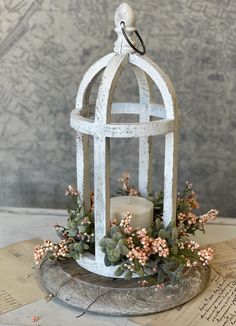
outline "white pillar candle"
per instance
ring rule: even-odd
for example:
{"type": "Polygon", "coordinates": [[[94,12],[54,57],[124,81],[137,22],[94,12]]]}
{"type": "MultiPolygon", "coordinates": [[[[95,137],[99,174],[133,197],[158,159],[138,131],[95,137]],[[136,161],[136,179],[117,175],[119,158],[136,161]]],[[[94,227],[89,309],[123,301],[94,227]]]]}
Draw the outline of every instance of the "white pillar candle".
{"type": "Polygon", "coordinates": [[[153,221],[153,203],[145,198],[133,196],[120,196],[111,198],[110,205],[110,218],[116,218],[120,222],[124,217],[127,212],[132,212],[133,216],[131,220],[131,224],[134,229],[139,227],[149,229],[153,221]]]}

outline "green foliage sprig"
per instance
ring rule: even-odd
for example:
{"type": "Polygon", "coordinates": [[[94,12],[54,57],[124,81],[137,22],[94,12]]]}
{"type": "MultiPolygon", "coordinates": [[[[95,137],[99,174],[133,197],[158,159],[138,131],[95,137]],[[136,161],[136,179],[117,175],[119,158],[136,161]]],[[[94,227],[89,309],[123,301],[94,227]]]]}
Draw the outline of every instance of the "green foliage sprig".
{"type": "MultiPolygon", "coordinates": [[[[163,213],[163,191],[156,194],[152,194],[147,198],[152,201],[154,205],[154,220],[152,226],[149,230],[142,228],[133,229],[132,224],[132,213],[127,213],[122,221],[111,220],[111,227],[107,236],[100,240],[100,245],[101,249],[104,253],[104,261],[106,266],[118,266],[114,275],[118,277],[122,276],[126,279],[130,279],[134,275],[140,276],[139,283],[143,285],[152,284],[159,286],[168,281],[173,284],[182,278],[189,269],[200,264],[207,265],[213,257],[213,252],[211,248],[203,249],[199,249],[199,244],[194,241],[189,239],[189,235],[194,233],[198,230],[204,232],[204,226],[209,220],[213,220],[218,213],[216,210],[210,210],[207,214],[196,216],[194,212],[199,206],[197,201],[197,197],[190,184],[186,183],[185,187],[182,193],[178,193],[177,202],[176,219],[176,223],[170,223],[166,228],[162,221],[163,213]],[[151,277],[150,274],[156,274],[151,277]]],[[[46,240],[43,244],[36,247],[34,253],[36,263],[40,263],[45,255],[53,260],[71,258],[78,259],[86,252],[94,253],[95,249],[93,200],[91,200],[91,209],[86,211],[80,199],[79,192],[70,185],[65,193],[71,197],[73,203],[73,207],[67,210],[69,215],[66,227],[58,225],[55,226],[57,233],[62,240],[57,244],[53,244],[50,240],[46,240]]],[[[129,176],[126,172],[120,180],[123,185],[121,190],[124,195],[137,195],[138,193],[134,187],[129,187],[129,176]]]]}

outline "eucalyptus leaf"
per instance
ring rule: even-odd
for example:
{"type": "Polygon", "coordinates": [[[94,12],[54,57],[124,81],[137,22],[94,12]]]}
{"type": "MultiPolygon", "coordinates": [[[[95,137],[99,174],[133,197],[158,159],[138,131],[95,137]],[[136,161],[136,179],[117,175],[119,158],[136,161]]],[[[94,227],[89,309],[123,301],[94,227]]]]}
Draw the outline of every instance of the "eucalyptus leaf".
{"type": "Polygon", "coordinates": [[[80,254],[78,253],[74,253],[74,259],[80,259],[80,254]]]}
{"type": "Polygon", "coordinates": [[[119,246],[121,255],[126,256],[128,255],[129,251],[129,250],[126,245],[125,245],[121,243],[119,243],[119,246]]]}
{"type": "Polygon", "coordinates": [[[122,275],[124,273],[124,269],[120,266],[119,266],[114,273],[116,275],[114,276],[118,276],[117,277],[122,275]]]}
{"type": "Polygon", "coordinates": [[[118,247],[116,247],[113,252],[113,254],[116,258],[117,256],[117,260],[120,259],[121,251],[120,253],[120,248],[118,247]]]}
{"type": "Polygon", "coordinates": [[[73,237],[77,234],[78,230],[76,229],[69,229],[68,232],[69,232],[69,236],[73,237]]]}
{"type": "Polygon", "coordinates": [[[115,233],[120,231],[120,228],[117,224],[116,226],[112,226],[110,230],[110,235],[112,238],[115,233]]]}
{"type": "Polygon", "coordinates": [[[114,249],[115,248],[117,243],[112,239],[108,238],[106,240],[106,246],[108,250],[110,249],[114,249]]]}
{"type": "Polygon", "coordinates": [[[132,278],[133,272],[132,272],[129,270],[128,270],[125,275],[124,278],[126,280],[130,280],[132,278]]]}
{"type": "Polygon", "coordinates": [[[166,239],[168,235],[168,233],[164,230],[166,229],[160,229],[158,233],[158,237],[161,237],[162,239],[166,239]]]}
{"type": "Polygon", "coordinates": [[[175,244],[173,244],[172,247],[172,253],[175,255],[179,254],[178,253],[178,246],[175,244]]]}
{"type": "Polygon", "coordinates": [[[137,272],[141,271],[142,267],[142,266],[138,261],[137,259],[134,259],[133,264],[134,262],[135,272],[137,272]]]}
{"type": "Polygon", "coordinates": [[[140,276],[138,277],[144,277],[145,274],[143,269],[138,270],[140,271],[136,271],[134,272],[140,276]]]}
{"type": "Polygon", "coordinates": [[[86,226],[84,225],[80,225],[77,227],[80,233],[82,233],[86,232],[86,226]]]}
{"type": "Polygon", "coordinates": [[[110,260],[111,263],[114,263],[120,260],[120,253],[119,248],[114,248],[116,249],[111,249],[107,251],[107,255],[109,260],[110,260]]]}
{"type": "Polygon", "coordinates": [[[80,253],[80,254],[84,253],[85,250],[84,243],[80,242],[78,242],[74,244],[74,250],[80,253]]]}
{"type": "Polygon", "coordinates": [[[119,232],[115,232],[112,237],[112,239],[113,239],[117,242],[123,237],[121,233],[119,232]]]}
{"type": "Polygon", "coordinates": [[[85,208],[83,207],[81,207],[80,212],[80,216],[82,216],[80,217],[85,216],[85,208]]]}
{"type": "Polygon", "coordinates": [[[68,229],[75,229],[77,227],[77,223],[73,221],[68,221],[67,226],[68,229]]]}
{"type": "Polygon", "coordinates": [[[106,253],[104,257],[104,262],[105,266],[109,267],[110,266],[112,265],[111,261],[108,259],[108,255],[106,253]]]}
{"type": "Polygon", "coordinates": [[[106,238],[102,238],[99,242],[100,247],[102,248],[106,247],[106,238]]]}

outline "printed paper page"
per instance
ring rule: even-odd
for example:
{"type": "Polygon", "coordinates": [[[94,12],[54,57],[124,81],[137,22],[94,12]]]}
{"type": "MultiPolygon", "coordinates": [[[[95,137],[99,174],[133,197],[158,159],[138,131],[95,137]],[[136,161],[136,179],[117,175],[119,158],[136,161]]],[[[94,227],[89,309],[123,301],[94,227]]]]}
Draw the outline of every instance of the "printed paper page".
{"type": "Polygon", "coordinates": [[[35,239],[17,243],[0,249],[0,314],[17,308],[21,306],[35,301],[45,297],[45,293],[40,285],[35,267],[33,256],[34,247],[42,240],[38,239],[35,239]]]}

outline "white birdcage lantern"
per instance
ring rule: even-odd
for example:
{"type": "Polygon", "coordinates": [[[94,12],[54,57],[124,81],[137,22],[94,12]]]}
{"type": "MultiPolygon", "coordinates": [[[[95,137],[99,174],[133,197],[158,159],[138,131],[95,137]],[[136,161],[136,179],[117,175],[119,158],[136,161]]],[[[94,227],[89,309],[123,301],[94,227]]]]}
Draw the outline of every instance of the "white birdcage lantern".
{"type": "Polygon", "coordinates": [[[123,3],[117,10],[115,16],[115,30],[118,36],[113,52],[105,56],[91,66],[85,74],[80,85],[76,101],[76,106],[71,115],[71,127],[76,130],[77,170],[77,185],[86,208],[89,208],[90,202],[89,140],[89,135],[94,137],[94,177],[95,255],[85,254],[78,261],[79,265],[92,272],[105,276],[114,276],[114,268],[104,266],[104,255],[98,243],[107,233],[110,227],[110,193],[109,185],[110,147],[110,138],[139,138],[139,190],[142,196],[146,197],[151,190],[151,157],[152,153],[151,142],[151,136],[165,135],[164,182],[164,213],[163,218],[165,226],[176,219],[176,193],[177,171],[177,150],[179,115],[176,99],[175,91],[171,82],[165,73],[150,59],[142,55],[145,51],[137,53],[135,46],[134,33],[138,34],[135,27],[135,18],[132,10],[129,5],[123,3]],[[128,65],[132,66],[139,86],[139,103],[112,103],[114,92],[121,73],[128,65]],[[102,74],[95,107],[95,120],[89,118],[89,96],[94,83],[100,74],[102,74]],[[112,114],[139,114],[139,123],[112,123],[112,114]],[[151,79],[159,90],[163,100],[163,105],[154,102],[152,98],[151,79]],[[160,118],[153,121],[151,117],[160,118]]]}

